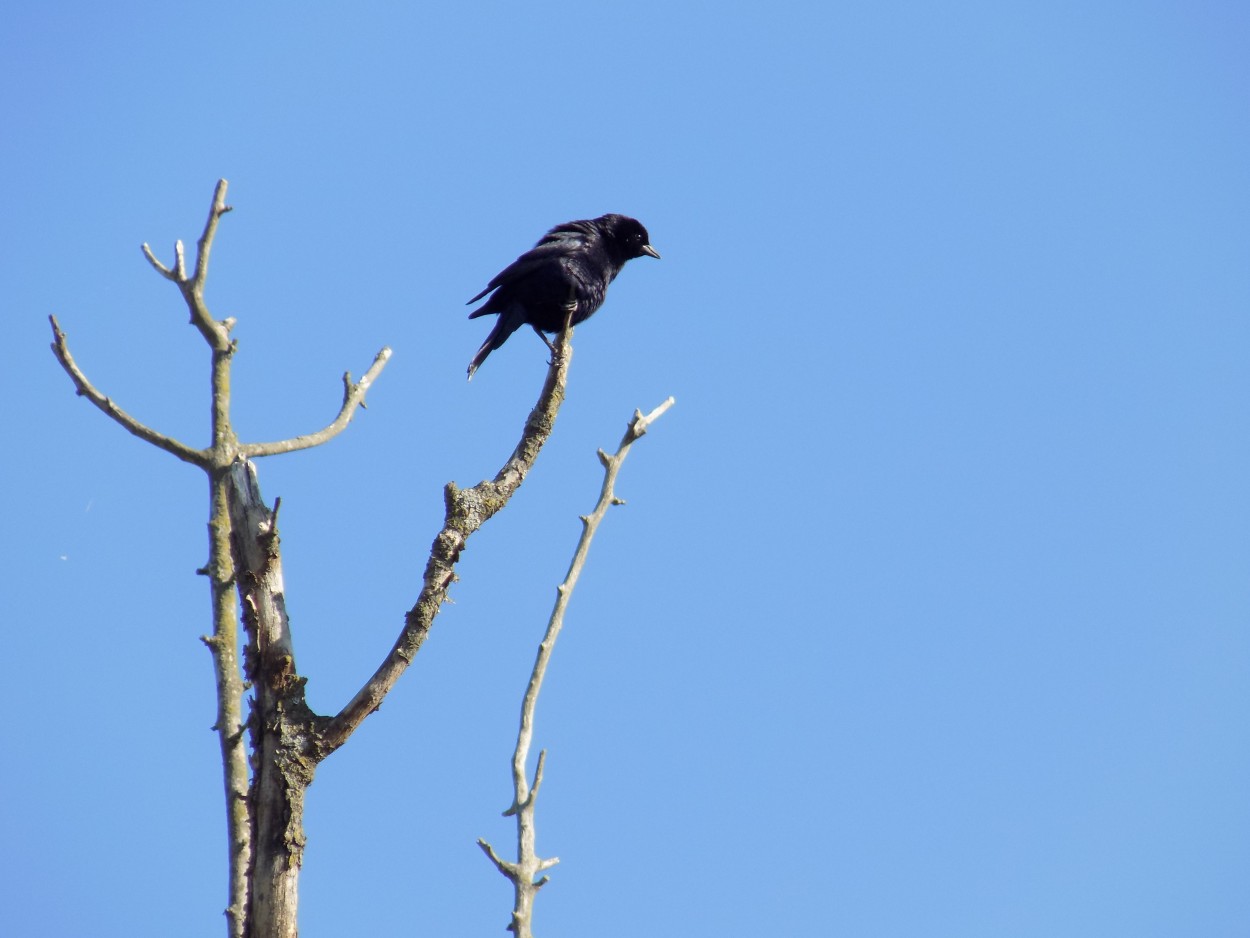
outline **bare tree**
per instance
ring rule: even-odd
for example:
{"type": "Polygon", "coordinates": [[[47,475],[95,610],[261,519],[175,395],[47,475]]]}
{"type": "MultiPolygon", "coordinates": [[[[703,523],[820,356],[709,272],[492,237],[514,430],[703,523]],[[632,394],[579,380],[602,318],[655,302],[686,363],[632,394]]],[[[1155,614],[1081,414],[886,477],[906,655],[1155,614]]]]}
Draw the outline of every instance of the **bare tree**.
{"type": "MultiPolygon", "coordinates": [[[[286,611],[277,523],[280,499],[270,509],[262,499],[252,460],[322,445],[344,430],[390,358],[391,350],[383,347],[360,380],[344,374],[342,407],[332,421],[317,432],[271,442],[250,443],[239,440],[231,423],[230,369],[237,346],[231,335],[234,319],[214,320],[204,298],[211,251],[220,219],[232,209],[226,203],[227,181],[218,181],[190,274],[181,240],[175,244],[173,265],[163,265],[145,243],[141,250],[156,271],[179,288],[192,322],[211,352],[211,445],[199,450],[143,424],[97,389],[78,366],[58,321],[52,316],[53,352],[81,395],[129,432],[205,472],[210,490],[208,563],[198,571],[209,579],[213,631],[202,639],[212,654],[217,695],[216,730],[222,755],[229,851],[229,899],[226,911],[229,938],[292,938],[297,934],[298,880],[304,845],[303,800],[320,762],[338,749],[379,705],[420,649],[456,577],[455,568],[467,539],[506,504],[525,479],[550,434],[563,399],[571,352],[569,324],[558,338],[542,389],[513,452],[494,477],[464,490],[449,482],[444,489],[444,523],[433,541],[420,592],[391,650],[351,700],[334,716],[314,714],[304,699],[305,678],[298,674],[286,611]],[[243,696],[250,689],[253,697],[248,718],[243,717],[243,696]],[[240,666],[239,608],[246,635],[240,666]]],[[[526,789],[524,769],[534,706],[528,692],[514,764],[518,825],[529,824],[518,864],[508,864],[483,845],[516,886],[518,907],[524,894],[532,904],[537,868],[533,857],[532,808],[542,771],[541,755],[533,788],[526,789]]],[[[605,498],[611,499],[611,482],[626,450],[671,403],[671,399],[646,418],[637,413],[615,458],[605,456],[605,498]]],[[[567,582],[561,586],[552,628],[556,630],[591,536],[609,501],[591,515],[567,582]]],[[[547,663],[541,650],[530,689],[535,699],[547,663]]],[[[513,930],[528,936],[529,917],[514,910],[513,930]]],[[[548,657],[556,633],[550,630],[543,646],[548,657]]]]}

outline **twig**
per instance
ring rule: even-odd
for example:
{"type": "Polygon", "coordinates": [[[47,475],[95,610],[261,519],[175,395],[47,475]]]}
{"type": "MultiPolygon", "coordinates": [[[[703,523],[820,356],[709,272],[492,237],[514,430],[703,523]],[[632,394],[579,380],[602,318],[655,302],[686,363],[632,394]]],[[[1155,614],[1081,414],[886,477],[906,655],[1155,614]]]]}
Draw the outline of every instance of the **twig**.
{"type": "MultiPolygon", "coordinates": [[[[145,257],[157,272],[167,279],[174,282],[178,282],[179,276],[165,266],[156,258],[149,245],[146,242],[141,245],[141,249],[145,257]]],[[[182,254],[182,250],[181,241],[178,241],[175,248],[177,257],[181,260],[182,254]]]]}
{"type": "Polygon", "coordinates": [[[614,493],[616,477],[633,443],[647,432],[649,426],[676,402],[671,396],[648,415],[636,410],[615,455],[610,456],[600,449],[597,454],[606,471],[598,502],[590,515],[581,516],[583,530],[564,581],[558,586],[556,601],[524,695],[518,736],[512,762],[514,803],[503,813],[517,818],[518,859],[515,863],[502,860],[486,840],[478,839],[479,845],[503,875],[513,883],[514,907],[509,928],[519,938],[531,938],[533,902],[537,892],[549,879],[545,876],[536,881],[534,876],[559,862],[557,858],[539,858],[535,849],[535,804],[543,776],[546,750],[540,751],[532,785],[527,781],[526,764],[532,741],[536,703],[573,590],[579,578],[596,531],[611,505],[624,504],[614,493]]]}
{"type": "MultiPolygon", "coordinates": [[[[209,259],[217,225],[223,215],[231,211],[232,207],[225,203],[228,182],[222,178],[216,185],[213,201],[203,232],[197,242],[196,267],[191,281],[194,288],[198,291],[202,290],[207,277],[209,259]]],[[[181,242],[178,242],[177,247],[179,273],[185,280],[185,274],[182,261],[181,242]]]]}
{"type": "Polygon", "coordinates": [[[209,465],[209,455],[206,451],[198,450],[148,427],[124,411],[111,399],[95,388],[78,366],[68,348],[66,337],[55,316],[49,316],[54,338],[51,348],[55,356],[74,384],[78,395],[84,397],[104,413],[132,434],[188,463],[205,468],[209,465]]]}
{"type": "Polygon", "coordinates": [[[260,457],[292,452],[323,444],[336,436],[346,428],[358,407],[364,407],[365,395],[385,366],[392,354],[390,347],[384,347],[378,353],[369,369],[358,382],[352,382],[350,372],[343,375],[344,393],[341,409],[335,419],[323,429],[313,433],[275,442],[244,444],[240,446],[241,454],[247,457],[260,457]]]}

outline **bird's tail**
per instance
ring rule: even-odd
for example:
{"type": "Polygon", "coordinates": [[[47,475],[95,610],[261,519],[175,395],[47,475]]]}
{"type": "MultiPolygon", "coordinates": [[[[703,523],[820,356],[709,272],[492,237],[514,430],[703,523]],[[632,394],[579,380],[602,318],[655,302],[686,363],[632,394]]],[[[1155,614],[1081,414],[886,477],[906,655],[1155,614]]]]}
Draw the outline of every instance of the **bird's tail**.
{"type": "MultiPolygon", "coordinates": [[[[467,370],[468,380],[471,380],[475,372],[492,352],[503,344],[524,322],[524,310],[515,304],[500,314],[488,336],[470,362],[467,370]]],[[[470,319],[481,314],[484,310],[478,310],[470,315],[470,319]]]]}

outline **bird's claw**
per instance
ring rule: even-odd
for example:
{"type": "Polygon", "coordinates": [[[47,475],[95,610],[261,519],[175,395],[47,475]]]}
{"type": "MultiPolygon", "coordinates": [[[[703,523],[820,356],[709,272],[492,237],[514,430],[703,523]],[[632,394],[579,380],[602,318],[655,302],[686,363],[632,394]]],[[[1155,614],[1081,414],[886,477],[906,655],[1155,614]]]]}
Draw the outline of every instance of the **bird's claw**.
{"type": "Polygon", "coordinates": [[[539,327],[531,325],[531,327],[537,336],[541,339],[551,352],[553,356],[556,354],[556,347],[547,337],[539,327]]]}

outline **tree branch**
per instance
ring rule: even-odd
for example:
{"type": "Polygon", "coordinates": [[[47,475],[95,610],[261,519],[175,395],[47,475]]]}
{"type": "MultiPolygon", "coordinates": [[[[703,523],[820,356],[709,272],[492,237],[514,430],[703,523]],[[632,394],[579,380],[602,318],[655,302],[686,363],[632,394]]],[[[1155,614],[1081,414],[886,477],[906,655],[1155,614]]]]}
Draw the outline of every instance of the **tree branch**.
{"type": "MultiPolygon", "coordinates": [[[[197,254],[195,270],[191,282],[196,291],[201,291],[206,281],[210,255],[218,223],[223,215],[231,211],[232,207],[226,204],[225,200],[228,184],[225,179],[220,179],[216,186],[212,205],[201,236],[197,242],[197,254]]],[[[179,271],[185,281],[185,273],[182,268],[181,241],[178,246],[179,271]]]]}
{"type": "Polygon", "coordinates": [[[229,332],[234,323],[233,318],[218,322],[211,317],[202,297],[207,276],[209,259],[218,223],[223,215],[233,209],[225,203],[228,181],[220,178],[216,185],[213,199],[203,232],[198,240],[195,270],[189,279],[186,273],[183,241],[175,241],[175,263],[172,269],[162,264],[155,256],[149,244],[143,242],[141,249],[146,259],[159,274],[178,285],[191,313],[190,323],[194,324],[214,351],[228,354],[232,349],[229,332]]]}
{"type": "Polygon", "coordinates": [[[51,348],[55,356],[74,384],[78,395],[87,399],[104,413],[132,434],[188,463],[204,468],[209,465],[209,456],[207,452],[195,449],[148,427],[124,411],[108,397],[95,388],[78,366],[68,348],[66,336],[61,329],[55,316],[49,316],[54,338],[51,348]]]}
{"type": "Polygon", "coordinates": [[[519,938],[531,938],[533,903],[538,890],[547,882],[547,876],[535,881],[535,875],[559,863],[558,858],[541,858],[536,854],[535,804],[543,776],[546,750],[540,752],[532,785],[527,781],[526,766],[533,735],[534,714],[538,697],[573,590],[580,576],[594,536],[610,506],[623,503],[614,493],[615,482],[621,466],[634,442],[646,433],[650,426],[676,402],[670,396],[647,416],[636,410],[615,455],[609,456],[602,450],[597,451],[605,472],[598,503],[590,515],[582,516],[583,530],[564,581],[558,587],[556,601],[543,639],[540,645],[523,701],[517,742],[512,761],[514,802],[503,814],[516,816],[518,858],[515,863],[501,860],[486,840],[479,839],[477,843],[514,887],[514,907],[509,928],[519,938]]]}
{"type": "Polygon", "coordinates": [[[483,481],[468,489],[460,489],[451,481],[444,487],[445,523],[432,544],[419,597],[405,617],[405,623],[393,647],[379,667],[348,704],[330,722],[320,738],[324,757],[342,745],[367,717],[374,712],[419,651],[445,599],[450,586],[456,579],[455,568],[468,537],[502,508],[520,486],[550,435],[564,395],[571,354],[572,326],[567,322],[560,336],[539,398],[527,419],[520,441],[493,480],[483,481]]]}
{"type": "Polygon", "coordinates": [[[392,350],[387,346],[379,351],[367,372],[358,382],[352,382],[350,372],[343,375],[344,395],[340,411],[334,420],[321,431],[275,442],[242,444],[239,451],[246,457],[261,457],[292,452],[320,445],[327,442],[345,429],[358,407],[365,407],[365,395],[385,366],[392,354],[392,350]]]}
{"type": "Polygon", "coordinates": [[[226,912],[229,938],[244,938],[248,931],[250,915],[251,873],[255,847],[252,806],[249,797],[249,764],[242,713],[244,686],[239,665],[238,615],[235,597],[236,571],[232,554],[232,529],[229,508],[229,468],[214,465],[208,470],[210,488],[209,559],[203,571],[209,579],[212,607],[213,633],[202,639],[211,653],[217,696],[217,717],[213,728],[217,732],[222,760],[223,782],[227,812],[229,902],[226,912]]]}

